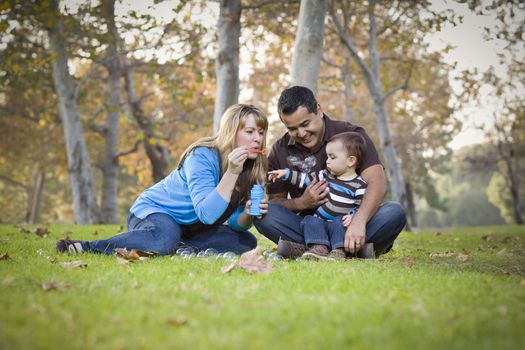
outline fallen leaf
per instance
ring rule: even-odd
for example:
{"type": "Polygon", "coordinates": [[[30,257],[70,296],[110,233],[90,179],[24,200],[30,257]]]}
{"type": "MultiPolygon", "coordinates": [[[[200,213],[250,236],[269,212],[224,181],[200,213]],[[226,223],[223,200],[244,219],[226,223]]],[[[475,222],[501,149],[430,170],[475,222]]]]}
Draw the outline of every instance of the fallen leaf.
{"type": "Polygon", "coordinates": [[[442,234],[443,233],[439,231],[434,234],[438,236],[442,234]]]}
{"type": "Polygon", "coordinates": [[[57,282],[50,282],[42,284],[42,289],[46,291],[52,290],[65,291],[73,287],[71,284],[65,284],[57,282]]]}
{"type": "Polygon", "coordinates": [[[97,236],[98,235],[98,231],[96,229],[93,233],[94,236],[97,236]]]}
{"type": "Polygon", "coordinates": [[[228,266],[222,268],[221,271],[223,273],[228,273],[232,271],[237,265],[237,264],[238,263],[234,262],[232,263],[228,266]]]}
{"type": "Polygon", "coordinates": [[[34,230],[34,232],[35,234],[42,238],[44,238],[48,236],[50,232],[48,228],[43,227],[39,227],[34,230]]]}
{"type": "Polygon", "coordinates": [[[465,251],[462,251],[462,252],[458,254],[457,259],[462,262],[464,262],[468,259],[469,255],[469,252],[465,251]]]}
{"type": "Polygon", "coordinates": [[[11,260],[11,258],[7,252],[1,255],[0,256],[0,261],[3,260],[11,260]]]}
{"type": "Polygon", "coordinates": [[[87,263],[86,263],[81,260],[77,260],[75,261],[65,262],[61,262],[60,265],[65,268],[71,268],[82,267],[86,267],[88,266],[87,263]]]}
{"type": "Polygon", "coordinates": [[[4,244],[8,242],[10,239],[10,237],[3,237],[1,238],[0,239],[0,244],[4,244]]]}
{"type": "Polygon", "coordinates": [[[271,263],[263,258],[258,247],[252,250],[244,253],[240,256],[238,264],[240,267],[251,273],[268,273],[273,272],[273,268],[271,263]]]}
{"type": "Polygon", "coordinates": [[[121,224],[118,228],[118,232],[119,232],[123,231],[123,227],[121,224]]]}
{"type": "Polygon", "coordinates": [[[496,255],[501,256],[506,256],[507,254],[507,250],[508,249],[504,248],[502,249],[496,253],[496,255]]]}
{"type": "Polygon", "coordinates": [[[62,233],[63,239],[68,240],[70,240],[70,235],[74,233],[71,231],[63,231],[62,233]]]}
{"type": "Polygon", "coordinates": [[[438,253],[430,253],[429,257],[450,257],[454,256],[454,253],[450,251],[446,251],[448,252],[438,253]]]}
{"type": "Polygon", "coordinates": [[[412,268],[412,267],[414,263],[413,259],[409,258],[408,258],[405,263],[405,264],[408,268],[412,268]]]}
{"type": "Polygon", "coordinates": [[[493,235],[490,233],[488,233],[483,235],[480,237],[484,240],[489,241],[493,240],[493,235]]]}
{"type": "Polygon", "coordinates": [[[169,325],[178,326],[183,326],[187,324],[188,323],[188,319],[186,316],[182,315],[178,316],[177,317],[168,319],[167,322],[169,325]]]}
{"type": "Polygon", "coordinates": [[[142,251],[134,249],[132,249],[129,251],[125,248],[115,248],[115,254],[116,254],[127,260],[147,260],[148,257],[150,257],[158,255],[157,253],[151,252],[142,251]]]}

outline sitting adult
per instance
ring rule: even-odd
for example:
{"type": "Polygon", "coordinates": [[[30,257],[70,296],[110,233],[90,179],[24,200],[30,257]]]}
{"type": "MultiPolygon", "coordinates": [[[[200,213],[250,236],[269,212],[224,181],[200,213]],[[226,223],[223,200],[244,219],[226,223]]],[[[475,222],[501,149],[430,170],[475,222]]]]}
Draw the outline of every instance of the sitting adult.
{"type": "MultiPolygon", "coordinates": [[[[57,251],[74,253],[89,252],[112,254],[115,248],[133,249],[164,255],[173,254],[180,246],[189,246],[200,251],[212,248],[220,252],[230,251],[239,254],[255,248],[257,244],[256,238],[248,230],[251,226],[253,217],[249,215],[250,202],[249,198],[251,186],[265,178],[267,162],[263,153],[257,151],[265,148],[268,121],[264,113],[253,105],[237,104],[228,108],[222,117],[219,130],[215,136],[203,138],[190,145],[183,153],[176,169],[163,180],[144,191],[131,207],[127,222],[129,231],[110,238],[92,241],[59,240],[56,245],[57,251]]],[[[260,205],[261,215],[267,214],[268,204],[263,198],[260,205]]]]}
{"type": "MultiPolygon", "coordinates": [[[[344,249],[349,255],[356,254],[368,243],[373,243],[373,253],[371,257],[378,256],[390,250],[394,242],[406,223],[406,214],[400,203],[390,202],[382,203],[386,192],[386,182],[384,168],[380,161],[374,144],[363,128],[348,122],[332,120],[324,112],[310,89],[300,86],[293,86],[283,91],[278,101],[278,112],[281,121],[289,131],[273,144],[268,158],[270,171],[290,167],[290,157],[303,160],[311,155],[317,160],[310,171],[317,173],[325,167],[327,158],[325,147],[329,139],[336,134],[350,131],[359,133],[366,141],[366,151],[357,172],[368,185],[359,209],[345,225],[344,249]]],[[[286,258],[300,257],[307,249],[301,229],[301,222],[304,216],[314,214],[316,209],[328,201],[329,189],[325,180],[314,180],[306,188],[294,186],[289,182],[281,181],[268,184],[269,202],[269,214],[255,222],[256,229],[278,245],[278,252],[286,258]]]]}

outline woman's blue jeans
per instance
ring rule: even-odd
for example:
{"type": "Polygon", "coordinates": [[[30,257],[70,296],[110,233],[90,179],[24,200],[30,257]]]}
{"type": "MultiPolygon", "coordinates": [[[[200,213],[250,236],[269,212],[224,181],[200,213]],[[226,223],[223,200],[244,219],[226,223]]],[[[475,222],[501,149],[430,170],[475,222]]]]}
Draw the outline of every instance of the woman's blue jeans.
{"type": "Polygon", "coordinates": [[[131,213],[128,218],[128,232],[122,233],[107,239],[98,240],[89,242],[85,241],[81,243],[84,251],[108,254],[112,254],[115,248],[122,248],[153,252],[163,255],[174,254],[179,247],[189,246],[199,251],[214,247],[219,252],[232,252],[240,254],[253,249],[257,246],[257,241],[254,235],[249,232],[237,232],[224,225],[215,226],[190,236],[185,236],[182,231],[182,227],[169,215],[161,213],[154,213],[141,220],[131,213]]]}
{"type": "MultiPolygon", "coordinates": [[[[395,202],[384,202],[378,209],[374,215],[368,222],[366,226],[366,243],[374,243],[374,249],[377,255],[389,250],[395,240],[406,224],[406,216],[405,211],[401,205],[395,202]]],[[[254,224],[258,231],[273,242],[278,243],[279,238],[286,240],[306,244],[304,235],[301,229],[301,224],[303,217],[297,215],[290,210],[280,205],[269,203],[268,214],[261,219],[255,219],[254,224]]],[[[343,229],[341,222],[341,229],[343,229]]]]}

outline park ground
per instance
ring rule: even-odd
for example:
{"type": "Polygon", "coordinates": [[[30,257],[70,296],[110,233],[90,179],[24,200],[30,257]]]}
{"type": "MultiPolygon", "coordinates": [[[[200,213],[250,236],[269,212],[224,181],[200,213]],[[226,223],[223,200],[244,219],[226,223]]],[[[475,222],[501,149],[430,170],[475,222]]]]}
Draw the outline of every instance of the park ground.
{"type": "MultiPolygon", "coordinates": [[[[393,251],[375,260],[352,260],[323,262],[271,260],[273,273],[250,273],[239,267],[224,273],[230,261],[216,256],[186,258],[176,255],[128,262],[113,256],[86,254],[78,255],[56,254],[55,240],[65,237],[90,240],[108,237],[123,229],[117,226],[52,226],[0,225],[0,349],[351,349],[524,349],[525,342],[525,226],[511,226],[460,228],[415,233],[403,232],[397,240],[393,251]]],[[[274,245],[258,234],[260,252],[271,252],[274,245]]]]}

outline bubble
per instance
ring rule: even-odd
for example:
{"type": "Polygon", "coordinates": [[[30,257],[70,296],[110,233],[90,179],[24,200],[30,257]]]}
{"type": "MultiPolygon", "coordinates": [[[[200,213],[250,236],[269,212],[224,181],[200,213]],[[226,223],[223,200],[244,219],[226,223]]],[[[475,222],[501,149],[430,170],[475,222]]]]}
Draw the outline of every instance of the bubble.
{"type": "Polygon", "coordinates": [[[283,257],[280,255],[274,252],[270,252],[266,258],[269,261],[276,261],[283,260],[283,257]]]}
{"type": "Polygon", "coordinates": [[[219,253],[216,249],[212,248],[209,248],[205,250],[205,254],[208,256],[215,255],[219,254],[219,253]]]}
{"type": "Polygon", "coordinates": [[[197,257],[205,257],[208,255],[206,255],[205,251],[200,251],[197,253],[197,257]]]}
{"type": "Polygon", "coordinates": [[[231,252],[226,252],[222,254],[221,253],[221,257],[225,260],[230,261],[232,262],[237,260],[237,255],[235,253],[231,252]]]}
{"type": "Polygon", "coordinates": [[[181,254],[181,257],[185,260],[187,260],[195,258],[197,255],[195,253],[191,252],[192,253],[181,254]]]}
{"type": "Polygon", "coordinates": [[[290,156],[288,157],[287,158],[287,163],[291,166],[296,166],[302,163],[299,157],[295,156],[290,156]]]}
{"type": "Polygon", "coordinates": [[[188,254],[195,253],[194,249],[190,247],[182,247],[178,249],[177,248],[176,254],[179,255],[186,255],[188,254]]]}

